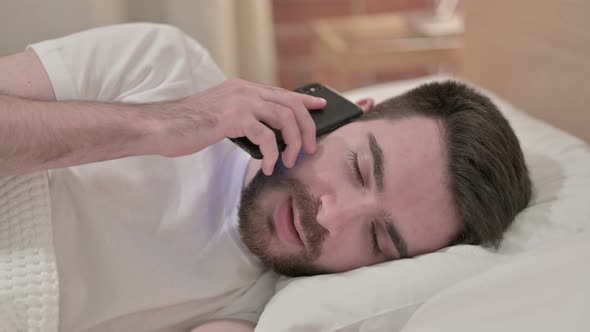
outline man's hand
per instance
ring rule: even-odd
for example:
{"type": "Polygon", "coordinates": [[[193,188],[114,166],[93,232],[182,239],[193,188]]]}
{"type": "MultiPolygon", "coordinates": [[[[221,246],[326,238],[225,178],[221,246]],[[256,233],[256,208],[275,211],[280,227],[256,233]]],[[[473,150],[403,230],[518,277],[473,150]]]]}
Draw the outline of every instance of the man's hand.
{"type": "Polygon", "coordinates": [[[316,149],[316,127],[308,110],[318,109],[325,106],[326,100],[274,87],[260,85],[237,79],[229,79],[219,85],[168,105],[158,112],[162,115],[159,120],[164,120],[163,125],[158,127],[161,131],[159,138],[159,154],[167,156],[179,156],[199,151],[204,140],[210,145],[226,137],[232,138],[245,137],[259,146],[263,156],[262,168],[265,174],[270,175],[279,156],[274,132],[261,122],[280,130],[287,146],[283,154],[283,162],[288,167],[292,167],[302,147],[308,153],[314,153],[316,149]],[[206,133],[207,137],[202,136],[206,133]]]}
{"type": "Polygon", "coordinates": [[[219,85],[181,100],[154,104],[122,104],[85,101],[53,101],[55,97],[48,77],[37,56],[31,50],[9,57],[0,58],[0,108],[0,176],[19,174],[44,169],[59,168],[131,156],[160,154],[166,156],[179,156],[197,152],[227,137],[231,138],[245,136],[260,147],[264,157],[263,169],[266,174],[271,174],[279,155],[274,133],[260,121],[281,130],[287,144],[283,157],[284,164],[291,168],[302,146],[309,154],[316,150],[315,124],[307,110],[325,107],[325,100],[273,87],[264,86],[235,79],[228,80],[219,85]]]}

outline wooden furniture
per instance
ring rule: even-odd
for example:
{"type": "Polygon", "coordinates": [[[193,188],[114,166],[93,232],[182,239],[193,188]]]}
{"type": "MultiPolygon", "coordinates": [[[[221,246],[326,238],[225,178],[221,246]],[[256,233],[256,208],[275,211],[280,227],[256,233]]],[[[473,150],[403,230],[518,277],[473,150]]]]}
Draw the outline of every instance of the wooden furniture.
{"type": "Polygon", "coordinates": [[[463,46],[463,39],[461,35],[455,35],[436,37],[427,36],[414,29],[412,23],[426,14],[414,14],[405,15],[395,14],[359,16],[316,21],[312,26],[313,35],[312,68],[312,78],[316,81],[326,82],[340,91],[358,87],[359,75],[363,75],[383,72],[404,71],[420,68],[425,68],[450,72],[456,72],[461,62],[461,50],[463,46]]]}
{"type": "Polygon", "coordinates": [[[587,16],[590,11],[590,1],[583,0],[551,1],[521,0],[517,1],[503,0],[494,1],[484,0],[468,0],[463,2],[466,24],[466,45],[464,58],[465,62],[462,76],[490,90],[531,114],[590,142],[590,45],[590,21],[587,16]]]}

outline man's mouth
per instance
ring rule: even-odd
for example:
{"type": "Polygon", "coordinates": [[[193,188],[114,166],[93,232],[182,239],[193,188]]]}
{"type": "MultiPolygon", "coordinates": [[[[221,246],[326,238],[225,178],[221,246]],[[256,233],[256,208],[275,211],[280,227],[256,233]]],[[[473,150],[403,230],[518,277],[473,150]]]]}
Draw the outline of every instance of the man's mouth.
{"type": "Polygon", "coordinates": [[[293,199],[290,197],[277,207],[274,215],[275,227],[279,238],[283,241],[299,247],[304,245],[301,238],[300,234],[296,226],[296,216],[294,212],[293,199]]]}

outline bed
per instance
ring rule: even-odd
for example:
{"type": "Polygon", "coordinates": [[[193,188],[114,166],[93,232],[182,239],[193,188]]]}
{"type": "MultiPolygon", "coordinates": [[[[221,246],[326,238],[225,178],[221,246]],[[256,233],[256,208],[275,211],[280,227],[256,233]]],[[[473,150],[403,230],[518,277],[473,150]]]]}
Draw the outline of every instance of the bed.
{"type": "Polygon", "coordinates": [[[498,250],[465,245],[452,247],[415,258],[386,263],[339,274],[280,280],[276,293],[266,306],[255,331],[262,332],[299,331],[405,331],[590,331],[590,285],[590,201],[588,192],[590,187],[590,113],[587,109],[588,89],[584,78],[589,77],[587,61],[590,51],[584,35],[590,26],[583,17],[590,9],[590,4],[584,1],[540,2],[529,0],[517,2],[472,0],[465,3],[467,26],[467,44],[464,69],[460,77],[435,76],[400,82],[394,82],[362,88],[345,94],[352,100],[370,96],[379,101],[428,81],[452,79],[466,80],[493,99],[508,119],[520,139],[534,186],[532,202],[517,217],[498,250]]]}

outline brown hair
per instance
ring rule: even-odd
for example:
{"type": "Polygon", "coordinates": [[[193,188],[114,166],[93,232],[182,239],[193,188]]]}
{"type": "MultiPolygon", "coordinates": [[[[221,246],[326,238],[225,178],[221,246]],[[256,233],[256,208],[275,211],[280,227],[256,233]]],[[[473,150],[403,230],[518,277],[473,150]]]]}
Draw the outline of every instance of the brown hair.
{"type": "Polygon", "coordinates": [[[510,226],[517,213],[526,207],[531,197],[531,183],[528,172],[518,140],[508,122],[491,100],[466,85],[452,81],[426,84],[376,105],[373,110],[362,117],[361,121],[383,118],[389,119],[406,118],[416,116],[426,116],[440,121],[444,131],[448,161],[449,183],[457,212],[463,224],[463,229],[453,244],[479,244],[487,246],[498,246],[506,229],[510,226]]]}

